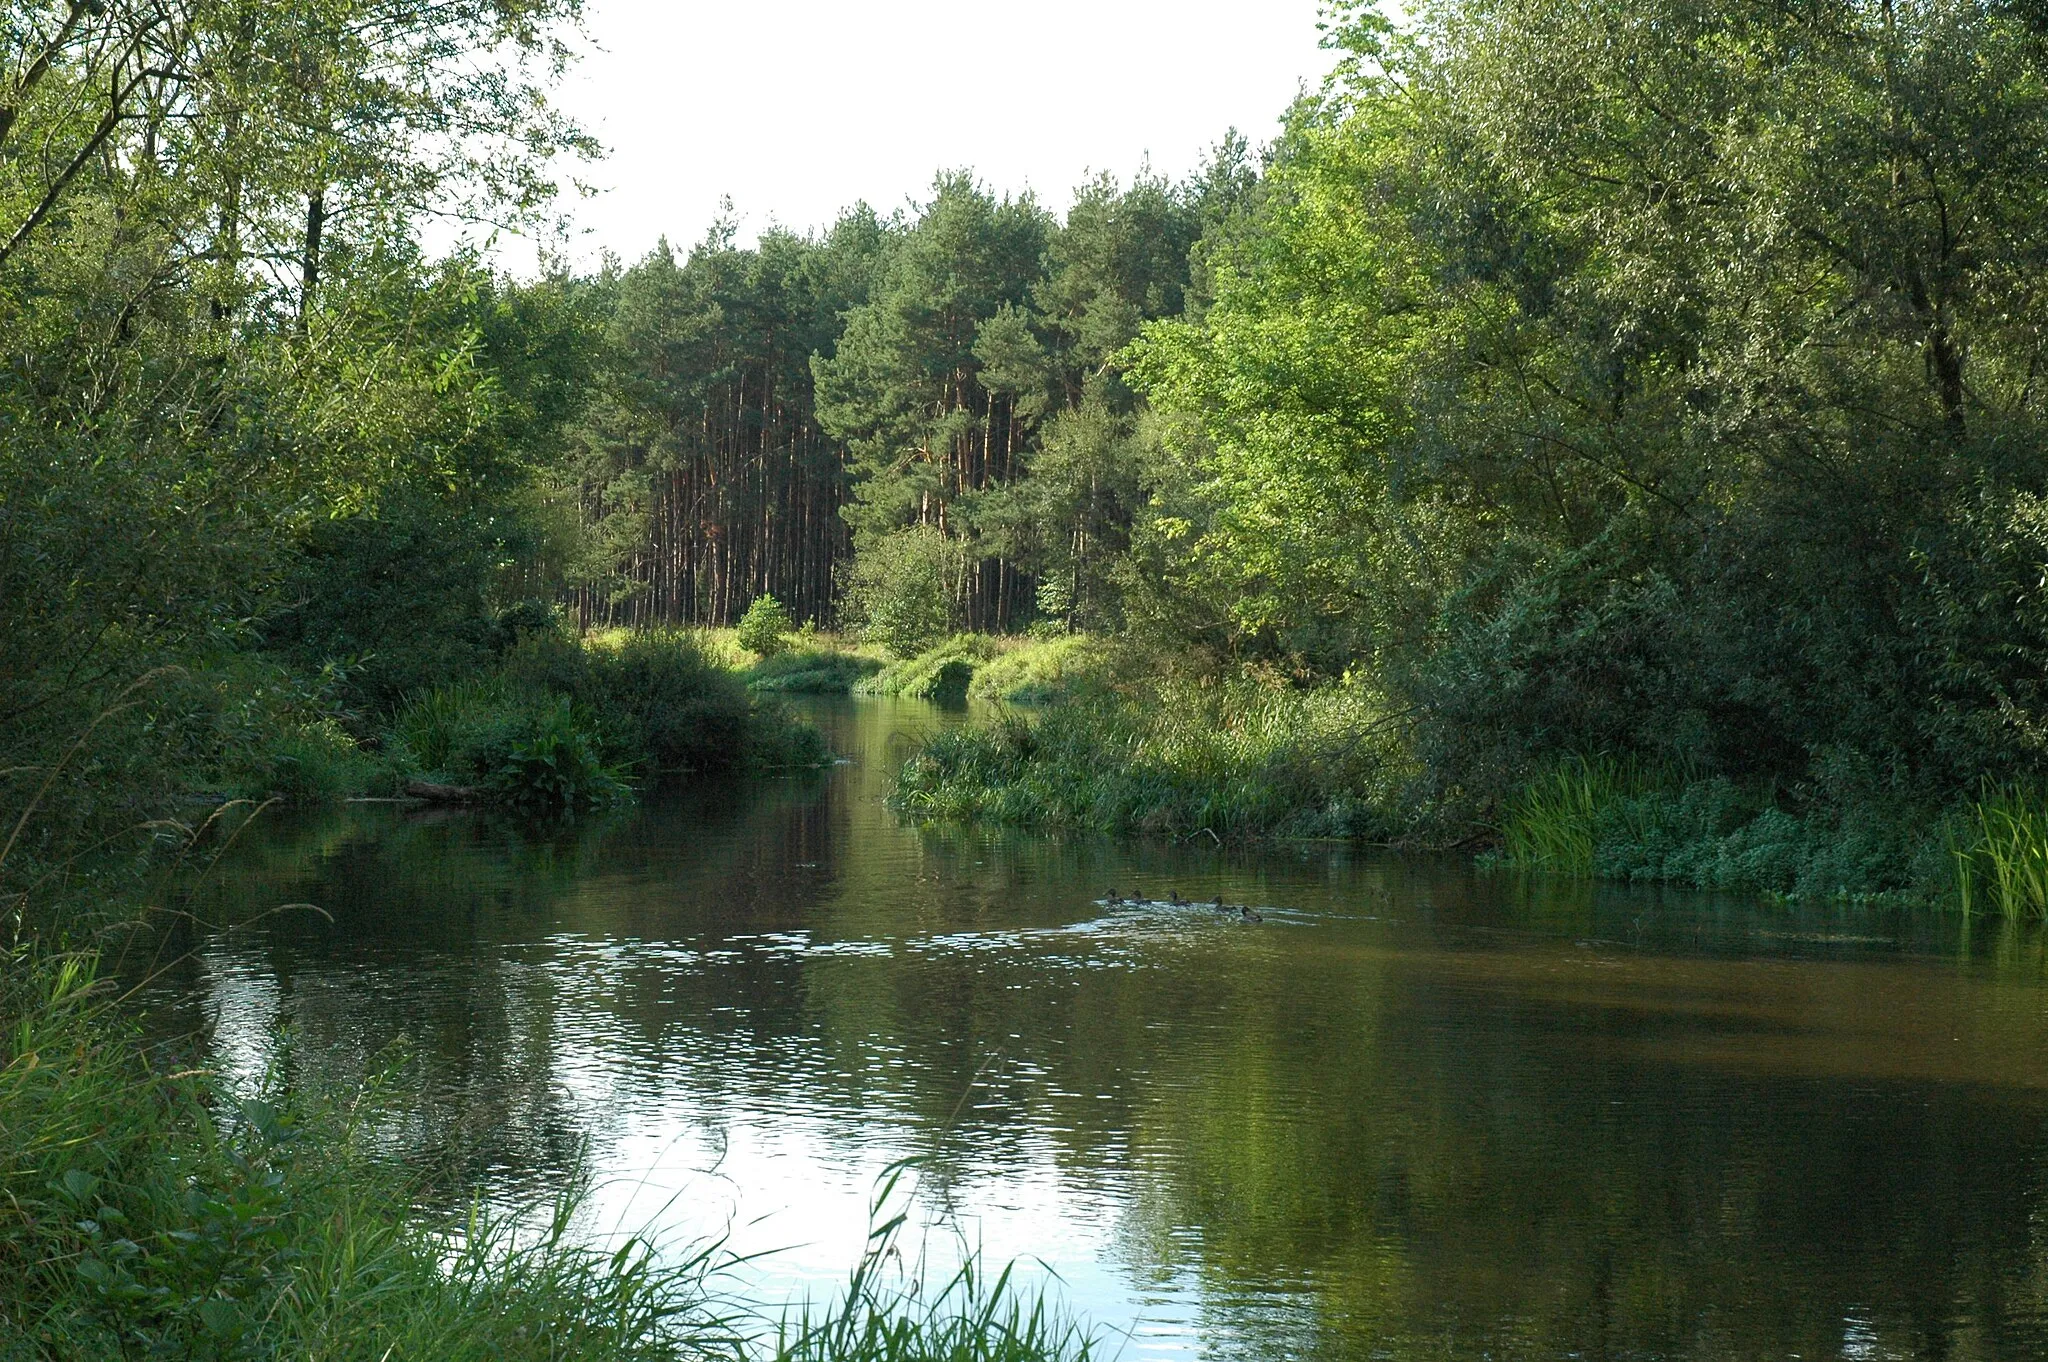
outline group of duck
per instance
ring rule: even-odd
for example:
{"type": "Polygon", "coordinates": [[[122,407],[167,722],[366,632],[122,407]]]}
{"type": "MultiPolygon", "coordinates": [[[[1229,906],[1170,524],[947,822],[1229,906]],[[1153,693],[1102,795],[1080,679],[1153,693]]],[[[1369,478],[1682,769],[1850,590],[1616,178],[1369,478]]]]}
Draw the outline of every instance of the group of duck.
{"type": "Polygon", "coordinates": [[[1227,903],[1220,895],[1212,901],[1191,902],[1182,898],[1177,891],[1171,891],[1165,900],[1155,900],[1123,895],[1112,888],[1099,902],[1108,907],[1143,908],[1205,908],[1219,913],[1234,915],[1246,922],[1255,923],[1264,921],[1262,915],[1248,904],[1233,905],[1227,903]]]}

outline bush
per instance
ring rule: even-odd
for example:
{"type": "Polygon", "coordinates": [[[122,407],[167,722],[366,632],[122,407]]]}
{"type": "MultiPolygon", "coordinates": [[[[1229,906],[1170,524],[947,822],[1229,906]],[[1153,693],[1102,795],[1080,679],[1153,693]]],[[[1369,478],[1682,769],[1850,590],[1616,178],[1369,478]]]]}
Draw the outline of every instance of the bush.
{"type": "Polygon", "coordinates": [[[615,648],[587,650],[588,677],[574,693],[598,714],[615,752],[635,754],[651,773],[709,772],[742,768],[752,764],[751,742],[756,733],[749,696],[741,679],[708,659],[690,635],[676,630],[632,634],[615,648]]]}
{"type": "Polygon", "coordinates": [[[501,805],[529,816],[560,816],[617,802],[629,793],[616,771],[605,763],[596,738],[575,718],[569,698],[559,696],[553,704],[529,711],[526,724],[514,729],[502,753],[489,755],[480,787],[501,805]]]}
{"type": "Polygon", "coordinates": [[[617,799],[622,771],[653,775],[818,766],[830,759],[819,733],[773,704],[755,702],[738,676],[708,660],[688,633],[630,633],[608,647],[585,647],[558,632],[546,630],[520,639],[497,677],[444,687],[413,697],[395,719],[390,733],[395,755],[419,771],[480,791],[528,812],[558,812],[617,799]]]}
{"type": "Polygon", "coordinates": [[[898,658],[911,658],[935,646],[953,630],[957,618],[952,595],[962,567],[960,546],[932,526],[919,526],[893,532],[863,543],[843,576],[841,606],[843,615],[868,638],[882,645],[898,658]]]}
{"type": "Polygon", "coordinates": [[[764,594],[753,601],[737,627],[737,641],[744,647],[764,658],[771,657],[785,648],[785,637],[794,627],[793,621],[784,607],[771,595],[764,594]]]}

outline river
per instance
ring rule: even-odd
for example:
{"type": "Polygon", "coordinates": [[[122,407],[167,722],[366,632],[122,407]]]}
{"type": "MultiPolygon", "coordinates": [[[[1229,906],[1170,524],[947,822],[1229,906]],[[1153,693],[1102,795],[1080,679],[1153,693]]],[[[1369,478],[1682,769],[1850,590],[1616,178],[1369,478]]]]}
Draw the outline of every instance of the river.
{"type": "Polygon", "coordinates": [[[645,1231],[678,1253],[715,1235],[742,1256],[724,1285],[763,1299],[826,1298],[859,1256],[885,1171],[912,1158],[902,1252],[939,1270],[970,1248],[1044,1286],[1128,1358],[1419,1359],[2041,1358],[2048,1352],[2048,965],[2034,934],[1951,918],[1544,882],[1339,846],[1171,847],[908,829],[881,802],[900,757],[948,714],[906,701],[819,701],[808,707],[851,761],[819,777],[702,789],[545,834],[481,816],[372,807],[260,820],[185,899],[214,926],[156,990],[170,1019],[199,1033],[213,1063],[244,1084],[273,1069],[307,1083],[349,1083],[403,1051],[386,1140],[513,1206],[588,1172],[587,1232],[645,1231]],[[1102,907],[1106,890],[1258,904],[1261,922],[1202,909],[1102,907]]]}

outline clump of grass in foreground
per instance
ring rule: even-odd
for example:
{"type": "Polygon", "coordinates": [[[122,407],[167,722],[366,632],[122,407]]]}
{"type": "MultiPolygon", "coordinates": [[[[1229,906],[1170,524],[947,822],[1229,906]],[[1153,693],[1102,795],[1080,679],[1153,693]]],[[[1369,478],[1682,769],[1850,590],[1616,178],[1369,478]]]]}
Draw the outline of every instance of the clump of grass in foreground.
{"type": "Polygon", "coordinates": [[[1503,858],[1518,868],[1585,878],[1592,876],[1603,823],[1622,795],[1638,783],[1614,759],[1568,758],[1524,786],[1509,803],[1503,831],[1503,858]]]}
{"type": "Polygon", "coordinates": [[[682,1359],[726,1335],[701,1292],[701,1263],[662,1268],[641,1242],[600,1253],[571,1239],[567,1201],[537,1235],[478,1215],[455,1227],[406,1218],[406,1177],[367,1152],[360,1103],[315,1108],[232,1098],[203,1074],[157,1072],[80,956],[39,964],[17,950],[0,966],[0,1346],[0,1357],[56,1360],[162,1355],[187,1358],[682,1359]]]}
{"type": "Polygon", "coordinates": [[[1981,907],[1992,909],[2007,917],[2048,917],[2048,798],[2016,786],[1992,786],[1969,807],[1952,847],[1961,906],[1967,914],[1981,907]]]}
{"type": "Polygon", "coordinates": [[[891,1223],[836,1308],[774,1328],[768,1308],[708,1292],[714,1251],[666,1264],[640,1239],[600,1250],[576,1238],[572,1195],[540,1219],[473,1213],[452,1223],[417,1212],[409,1175],[375,1155],[367,1130],[376,1101],[286,1102],[239,1099],[201,1072],[156,1069],[83,956],[39,960],[19,949],[0,956],[0,1358],[74,1362],[120,1357],[468,1362],[626,1362],[775,1358],[796,1362],[1064,1362],[1089,1356],[1085,1338],[1015,1291],[1006,1272],[991,1281],[972,1269],[929,1298],[912,1286],[892,1295],[875,1285],[891,1223]]]}
{"type": "Polygon", "coordinates": [[[1128,834],[1235,839],[1266,836],[1390,836],[1400,825],[1390,812],[1403,781],[1401,758],[1379,708],[1355,689],[1299,691],[1248,680],[1216,685],[1162,684],[1137,692],[1099,691],[1032,716],[1004,715],[939,735],[905,766],[893,798],[897,807],[913,816],[1128,834]]]}
{"type": "Polygon", "coordinates": [[[1075,1322],[1054,1311],[1042,1295],[1021,1295],[1009,1266],[991,1278],[974,1254],[935,1292],[927,1294],[919,1281],[891,1287],[884,1282],[884,1267],[895,1255],[895,1243],[908,1217],[903,1211],[883,1219],[883,1213],[912,1164],[893,1167],[882,1181],[874,1202],[868,1246],[841,1299],[826,1311],[803,1310],[782,1322],[774,1351],[777,1362],[1087,1362],[1095,1356],[1095,1339],[1075,1322]]]}

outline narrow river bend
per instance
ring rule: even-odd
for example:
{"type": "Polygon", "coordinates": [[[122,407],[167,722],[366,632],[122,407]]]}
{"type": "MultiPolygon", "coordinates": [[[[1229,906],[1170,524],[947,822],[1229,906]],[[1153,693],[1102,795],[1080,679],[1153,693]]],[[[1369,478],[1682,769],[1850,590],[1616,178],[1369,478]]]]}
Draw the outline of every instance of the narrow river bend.
{"type": "Polygon", "coordinates": [[[948,717],[919,704],[845,700],[812,707],[849,763],[822,777],[698,792],[545,836],[483,818],[372,807],[260,823],[192,895],[214,929],[162,990],[170,1016],[201,1033],[216,1065],[250,1083],[273,1064],[305,1080],[351,1080],[405,1037],[404,1116],[389,1132],[414,1158],[453,1161],[507,1203],[548,1192],[582,1159],[594,1179],[589,1231],[650,1230],[677,1249],[717,1234],[752,1260],[727,1285],[771,1299],[829,1295],[860,1252],[878,1179],[893,1161],[920,1156],[907,1254],[1018,1259],[1130,1359],[2031,1359],[2048,1356],[2048,965],[2033,935],[1950,919],[1517,881],[1466,867],[1324,846],[1229,851],[922,832],[899,825],[880,800],[906,747],[948,717]],[[1110,889],[1262,904],[1256,925],[1201,910],[1107,910],[1094,902],[1110,889]]]}

